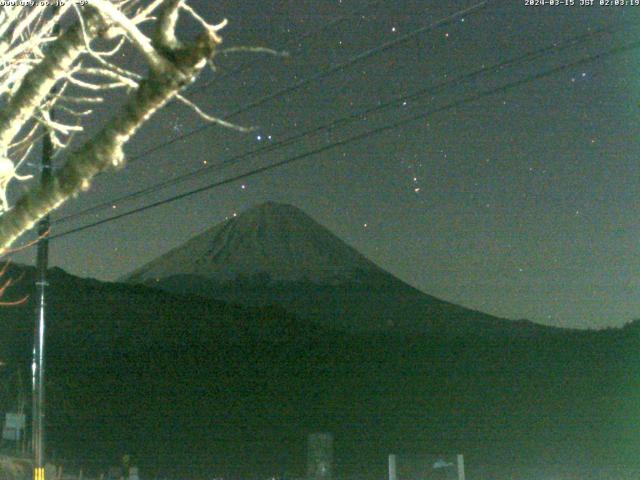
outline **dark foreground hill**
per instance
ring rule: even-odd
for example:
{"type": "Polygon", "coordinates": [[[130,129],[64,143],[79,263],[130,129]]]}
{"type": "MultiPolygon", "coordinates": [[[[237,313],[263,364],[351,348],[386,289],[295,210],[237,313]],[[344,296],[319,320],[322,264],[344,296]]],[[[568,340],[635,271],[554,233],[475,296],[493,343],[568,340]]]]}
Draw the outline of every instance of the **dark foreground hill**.
{"type": "MultiPolygon", "coordinates": [[[[604,331],[576,331],[526,326],[526,336],[500,328],[478,335],[468,330],[426,330],[420,333],[379,332],[348,333],[292,316],[281,309],[237,307],[199,297],[175,295],[137,285],[111,284],[77,278],[55,269],[51,271],[50,319],[48,333],[48,447],[58,455],[98,468],[128,452],[141,465],[144,476],[265,478],[269,475],[303,475],[305,462],[304,437],[310,431],[325,430],[335,433],[336,477],[384,478],[387,454],[452,451],[466,453],[469,479],[510,478],[637,478],[640,467],[640,324],[604,331]],[[618,470],[620,477],[606,476],[618,470]]],[[[33,303],[1,311],[3,328],[0,340],[4,409],[12,408],[17,396],[17,368],[22,366],[23,387],[28,385],[33,303]]],[[[30,270],[10,296],[16,299],[32,281],[30,270]]]]}

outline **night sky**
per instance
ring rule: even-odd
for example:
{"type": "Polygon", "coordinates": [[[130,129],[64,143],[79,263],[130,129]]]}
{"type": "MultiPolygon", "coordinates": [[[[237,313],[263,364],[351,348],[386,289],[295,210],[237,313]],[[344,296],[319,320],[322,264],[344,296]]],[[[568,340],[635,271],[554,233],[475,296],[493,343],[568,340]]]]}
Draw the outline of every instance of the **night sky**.
{"type": "MultiPolygon", "coordinates": [[[[223,116],[268,95],[348,61],[355,56],[475,5],[475,10],[422,33],[237,115],[232,121],[259,129],[247,134],[212,126],[139,158],[141,152],[203,126],[203,122],[186,108],[171,105],[151,120],[127,148],[131,161],[124,170],[101,175],[91,190],[53,214],[54,220],[205,166],[214,166],[184,182],[132,201],[123,202],[54,226],[52,235],[315,149],[410,116],[439,110],[411,123],[321,152],[285,166],[131,216],[51,241],[51,263],[77,275],[113,280],[183,242],[195,234],[255,204],[271,199],[300,207],[375,262],[409,284],[442,299],[504,317],[572,327],[619,326],[640,316],[640,235],[639,48],[602,57],[452,108],[448,104],[586,57],[639,41],[640,6],[525,6],[525,0],[495,1],[479,7],[475,1],[265,0],[251,2],[195,0],[191,4],[213,22],[226,16],[225,46],[260,45],[289,51],[287,58],[245,53],[217,57],[218,73],[205,72],[189,96],[208,112],[223,116]],[[221,162],[308,129],[545,47],[558,46],[577,35],[587,35],[570,46],[447,87],[423,97],[396,101],[393,106],[331,131],[325,131],[273,152],[218,166],[221,162]]],[[[36,250],[17,256],[17,261],[31,261],[36,250]]]]}

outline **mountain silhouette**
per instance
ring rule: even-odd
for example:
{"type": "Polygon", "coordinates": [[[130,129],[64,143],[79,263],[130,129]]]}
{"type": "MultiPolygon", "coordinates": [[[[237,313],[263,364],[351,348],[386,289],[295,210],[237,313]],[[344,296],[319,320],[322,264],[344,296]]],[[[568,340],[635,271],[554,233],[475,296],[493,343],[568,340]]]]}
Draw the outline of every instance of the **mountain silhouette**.
{"type": "Polygon", "coordinates": [[[405,283],[379,267],[298,208],[287,204],[268,202],[254,207],[205,231],[121,279],[130,283],[141,283],[175,293],[192,294],[233,303],[255,306],[279,305],[301,317],[320,324],[355,331],[382,331],[393,329],[404,331],[438,330],[446,334],[470,329],[479,334],[504,329],[525,333],[538,326],[526,321],[515,322],[474,311],[431,296],[405,283]]]}
{"type": "Polygon", "coordinates": [[[374,264],[296,207],[286,204],[268,202],[250,209],[207,230],[155,260],[138,269],[123,279],[132,282],[152,281],[175,275],[192,275],[223,282],[233,281],[239,278],[266,277],[273,282],[291,282],[308,281],[317,284],[337,284],[356,279],[359,275],[380,270],[374,264]]]}
{"type": "MultiPolygon", "coordinates": [[[[350,332],[309,321],[277,307],[243,307],[192,295],[177,294],[146,286],[82,279],[55,268],[49,271],[47,309],[47,443],[51,458],[64,458],[94,478],[125,454],[131,454],[145,477],[263,479],[274,475],[299,478],[305,473],[305,436],[313,431],[329,431],[335,435],[336,478],[378,479],[386,475],[386,460],[389,452],[410,458],[413,453],[464,453],[470,479],[551,477],[565,471],[580,479],[635,478],[640,470],[638,389],[640,341],[637,321],[623,328],[598,331],[564,330],[513,322],[511,330],[492,320],[481,328],[452,330],[350,332]]],[[[15,411],[21,398],[28,398],[34,314],[34,269],[14,266],[6,274],[17,281],[5,294],[6,301],[30,294],[27,304],[1,310],[0,361],[0,412],[15,411]]]]}

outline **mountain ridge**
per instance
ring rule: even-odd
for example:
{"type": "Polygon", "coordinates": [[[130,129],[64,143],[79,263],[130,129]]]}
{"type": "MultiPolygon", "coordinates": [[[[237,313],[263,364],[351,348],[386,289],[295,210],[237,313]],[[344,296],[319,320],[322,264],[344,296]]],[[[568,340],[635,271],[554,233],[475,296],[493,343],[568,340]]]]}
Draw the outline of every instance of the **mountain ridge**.
{"type": "MultiPolygon", "coordinates": [[[[354,334],[314,323],[276,307],[251,308],[135,285],[78,278],[59,269],[51,269],[48,303],[47,355],[49,446],[96,471],[130,452],[146,477],[211,478],[212,471],[218,476],[259,480],[283,471],[293,478],[304,475],[304,438],[307,433],[318,430],[334,432],[336,440],[336,469],[342,479],[354,474],[366,480],[384,477],[388,452],[406,452],[417,446],[464,452],[471,477],[482,480],[540,475],[544,466],[552,477],[558,458],[579,464],[585,480],[601,480],[598,469],[619,465],[638,470],[638,405],[635,379],[640,368],[637,321],[624,329],[593,331],[534,328],[522,336],[522,328],[500,329],[491,321],[486,328],[410,333],[393,330],[354,334]],[[502,465],[491,463],[499,455],[502,465]]],[[[32,348],[35,270],[15,266],[6,274],[13,279],[25,274],[7,293],[12,299],[31,294],[27,304],[3,311],[0,344],[0,379],[5,387],[0,408],[7,412],[16,399],[6,397],[9,383],[16,382],[16,368],[28,380],[32,348]]],[[[617,478],[637,478],[631,474],[617,478]]]]}
{"type": "Polygon", "coordinates": [[[278,304],[295,314],[314,322],[348,330],[415,330],[436,329],[447,330],[500,327],[509,329],[523,327],[536,328],[537,324],[503,319],[463,307],[427,294],[399,279],[380,267],[295,206],[273,202],[267,202],[250,208],[237,216],[215,225],[120,279],[129,283],[139,283],[177,293],[194,294],[227,302],[256,306],[278,304]]]}
{"type": "Polygon", "coordinates": [[[239,215],[215,225],[143,266],[124,276],[119,280],[138,283],[155,278],[161,278],[175,273],[190,274],[231,282],[238,276],[268,273],[272,280],[294,281],[307,279],[316,283],[334,283],[348,279],[353,272],[359,270],[374,270],[378,267],[299,209],[291,205],[273,202],[267,202],[251,208],[239,215]]]}

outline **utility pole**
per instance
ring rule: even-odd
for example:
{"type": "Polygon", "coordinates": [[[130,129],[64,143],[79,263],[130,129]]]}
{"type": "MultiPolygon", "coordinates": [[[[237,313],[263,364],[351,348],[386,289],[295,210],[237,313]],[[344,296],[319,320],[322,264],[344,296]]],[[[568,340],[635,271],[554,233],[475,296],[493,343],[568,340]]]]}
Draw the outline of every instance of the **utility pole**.
{"type": "MultiPolygon", "coordinates": [[[[48,257],[49,250],[48,237],[48,232],[50,228],[50,219],[48,214],[38,222],[37,235],[40,240],[37,245],[36,288],[37,301],[32,370],[33,378],[32,432],[34,459],[34,480],[45,480],[44,472],[45,458],[45,353],[46,300],[48,257]]],[[[53,145],[50,133],[43,136],[40,183],[45,184],[51,180],[51,161],[53,153],[53,145]]],[[[53,110],[50,114],[53,120],[53,110]]]]}
{"type": "Polygon", "coordinates": [[[388,457],[388,480],[397,480],[397,455],[391,453],[388,457]]]}
{"type": "MultiPolygon", "coordinates": [[[[37,233],[39,241],[37,246],[36,281],[36,291],[37,299],[32,370],[32,385],[33,389],[32,408],[32,434],[34,461],[33,480],[45,480],[45,362],[46,290],[48,285],[47,278],[49,247],[50,216],[47,214],[38,222],[37,233]]],[[[43,137],[42,148],[40,184],[44,185],[51,181],[52,175],[52,159],[54,150],[51,132],[47,132],[43,137]]],[[[56,23],[51,31],[56,37],[60,32],[60,24],[56,23]]],[[[51,120],[56,120],[53,105],[49,112],[51,120]]],[[[50,93],[55,94],[57,90],[55,85],[50,93]]],[[[54,16],[57,11],[57,7],[53,7],[54,16]]]]}
{"type": "MultiPolygon", "coordinates": [[[[48,214],[38,222],[37,233],[39,240],[37,244],[36,279],[36,318],[35,325],[32,370],[32,436],[34,460],[34,469],[33,480],[45,480],[45,357],[46,297],[48,284],[47,279],[49,244],[50,218],[48,214]]],[[[47,132],[43,137],[42,148],[40,184],[44,185],[51,181],[52,173],[52,158],[54,151],[51,133],[47,132]]],[[[57,23],[53,28],[52,34],[58,35],[61,27],[57,23]]],[[[56,119],[54,109],[52,106],[49,113],[52,120],[56,119]]],[[[51,93],[55,94],[57,89],[54,85],[51,93]]]]}

